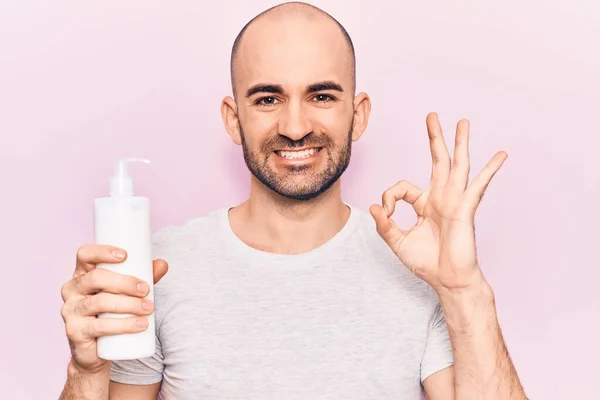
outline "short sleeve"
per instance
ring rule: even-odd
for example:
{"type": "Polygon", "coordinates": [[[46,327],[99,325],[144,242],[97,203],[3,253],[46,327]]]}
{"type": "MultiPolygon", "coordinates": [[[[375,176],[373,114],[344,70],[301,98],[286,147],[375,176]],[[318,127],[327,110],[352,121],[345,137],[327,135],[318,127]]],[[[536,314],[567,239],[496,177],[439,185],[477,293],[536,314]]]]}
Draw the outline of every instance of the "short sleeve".
{"type": "Polygon", "coordinates": [[[428,295],[430,299],[430,309],[432,313],[430,320],[427,339],[420,370],[421,378],[421,382],[434,373],[453,365],[453,354],[447,326],[438,297],[432,289],[428,286],[428,295]]]}
{"type": "Polygon", "coordinates": [[[130,384],[139,384],[139,385],[156,383],[161,381],[163,376],[164,360],[159,338],[156,335],[156,351],[154,355],[148,358],[133,360],[125,360],[113,361],[110,374],[110,379],[116,382],[130,384]]]}

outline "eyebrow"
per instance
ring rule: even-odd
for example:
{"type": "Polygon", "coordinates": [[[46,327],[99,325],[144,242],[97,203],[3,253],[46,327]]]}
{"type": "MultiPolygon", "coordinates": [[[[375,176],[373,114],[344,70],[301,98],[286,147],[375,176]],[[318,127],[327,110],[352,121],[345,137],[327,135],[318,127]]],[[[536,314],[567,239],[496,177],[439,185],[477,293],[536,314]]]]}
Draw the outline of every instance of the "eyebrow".
{"type": "Polygon", "coordinates": [[[284,91],[282,85],[272,84],[267,84],[259,83],[249,88],[246,93],[247,98],[257,93],[265,93],[282,94],[284,91]]]}
{"type": "Polygon", "coordinates": [[[309,93],[328,90],[332,90],[336,91],[343,92],[343,89],[341,85],[333,81],[322,81],[324,82],[319,82],[308,86],[306,90],[309,93]]]}
{"type": "MultiPolygon", "coordinates": [[[[258,93],[262,93],[283,94],[284,90],[282,86],[277,84],[273,84],[259,83],[249,88],[246,93],[246,99],[258,93]]],[[[343,92],[343,89],[341,85],[333,81],[323,81],[306,86],[306,93],[311,93],[328,90],[332,90],[336,91],[343,92]]]]}

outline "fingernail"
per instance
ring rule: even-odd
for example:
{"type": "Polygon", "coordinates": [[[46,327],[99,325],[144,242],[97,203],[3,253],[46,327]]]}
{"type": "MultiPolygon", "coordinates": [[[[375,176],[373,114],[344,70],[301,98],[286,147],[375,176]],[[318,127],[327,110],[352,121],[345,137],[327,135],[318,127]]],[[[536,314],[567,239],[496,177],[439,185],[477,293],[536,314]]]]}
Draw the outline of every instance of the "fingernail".
{"type": "Polygon", "coordinates": [[[146,283],[143,283],[141,282],[137,284],[137,290],[141,293],[145,294],[148,290],[148,287],[146,283]]]}
{"type": "Polygon", "coordinates": [[[152,308],[152,307],[151,303],[147,301],[143,301],[142,304],[142,308],[146,310],[151,310],[152,308]]]}
{"type": "Polygon", "coordinates": [[[125,254],[124,251],[120,250],[114,250],[112,253],[113,257],[117,258],[118,259],[123,259],[125,258],[125,254]]]}
{"type": "Polygon", "coordinates": [[[137,326],[142,328],[147,326],[147,320],[144,318],[140,319],[138,319],[136,320],[136,324],[137,326]]]}

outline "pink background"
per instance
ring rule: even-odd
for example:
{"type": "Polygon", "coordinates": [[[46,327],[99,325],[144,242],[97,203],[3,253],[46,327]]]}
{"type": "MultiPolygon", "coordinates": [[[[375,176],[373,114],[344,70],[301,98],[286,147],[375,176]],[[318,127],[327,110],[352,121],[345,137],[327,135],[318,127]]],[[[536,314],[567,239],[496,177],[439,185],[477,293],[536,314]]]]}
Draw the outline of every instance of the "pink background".
{"type": "MultiPolygon", "coordinates": [[[[473,172],[477,172],[496,150],[507,150],[510,158],[491,184],[478,213],[477,227],[480,261],[497,295],[499,315],[511,354],[531,399],[598,399],[599,317],[598,283],[599,175],[598,163],[600,98],[599,59],[600,18],[594,1],[511,1],[493,5],[478,1],[444,2],[373,1],[350,4],[342,0],[314,2],[343,22],[354,39],[358,60],[358,89],[372,95],[373,109],[368,130],[354,148],[354,159],[343,181],[346,200],[365,209],[388,187],[403,178],[425,187],[431,167],[424,119],[428,111],[437,111],[451,143],[456,122],[463,117],[471,119],[473,172]]],[[[0,133],[2,137],[0,231],[3,266],[0,378],[5,399],[55,399],[65,381],[68,348],[60,315],[62,283],[71,277],[76,247],[92,240],[92,198],[106,195],[114,158],[123,155],[148,157],[153,163],[135,168],[138,193],[152,198],[154,229],[242,201],[248,192],[248,174],[238,148],[231,144],[222,125],[218,104],[230,92],[228,68],[230,45],[245,21],[276,2],[235,0],[207,7],[200,1],[131,1],[105,2],[5,0],[0,5],[0,133]]],[[[395,219],[405,225],[415,220],[403,206],[395,219]]]]}

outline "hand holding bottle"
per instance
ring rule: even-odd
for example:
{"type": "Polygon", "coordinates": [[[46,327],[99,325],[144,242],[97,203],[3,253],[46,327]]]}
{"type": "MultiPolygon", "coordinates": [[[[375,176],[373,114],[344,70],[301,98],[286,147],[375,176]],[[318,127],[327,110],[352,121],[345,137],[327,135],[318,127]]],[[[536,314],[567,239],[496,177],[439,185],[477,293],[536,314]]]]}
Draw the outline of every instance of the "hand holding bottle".
{"type": "MultiPolygon", "coordinates": [[[[97,356],[97,337],[140,332],[147,328],[148,322],[145,317],[154,312],[154,304],[149,300],[144,298],[150,290],[148,283],[140,279],[101,268],[96,268],[96,264],[117,264],[123,262],[127,256],[122,249],[105,245],[83,245],[77,253],[76,266],[73,278],[62,286],[61,292],[64,303],[61,310],[71,350],[73,367],[90,374],[104,370],[109,362],[97,356]],[[97,318],[96,316],[103,313],[130,314],[134,316],[125,318],[97,318]]],[[[158,282],[168,270],[168,264],[163,260],[153,260],[153,275],[154,283],[158,282]]]]}

